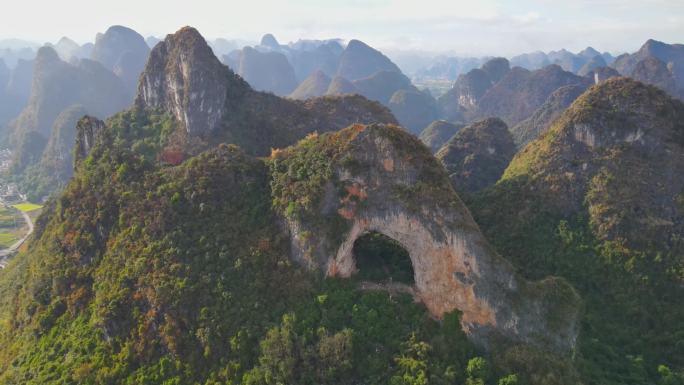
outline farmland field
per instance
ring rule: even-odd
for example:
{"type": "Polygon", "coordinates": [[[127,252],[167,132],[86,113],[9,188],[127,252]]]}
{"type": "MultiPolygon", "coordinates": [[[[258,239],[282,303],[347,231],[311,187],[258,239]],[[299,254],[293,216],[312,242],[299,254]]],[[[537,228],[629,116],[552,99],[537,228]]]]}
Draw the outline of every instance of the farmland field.
{"type": "Polygon", "coordinates": [[[18,238],[14,233],[10,232],[0,232],[0,248],[8,248],[18,240],[18,238]]]}
{"type": "Polygon", "coordinates": [[[14,205],[13,206],[13,207],[23,212],[28,212],[36,210],[41,208],[44,206],[28,202],[24,202],[26,203],[22,203],[14,205]]]}

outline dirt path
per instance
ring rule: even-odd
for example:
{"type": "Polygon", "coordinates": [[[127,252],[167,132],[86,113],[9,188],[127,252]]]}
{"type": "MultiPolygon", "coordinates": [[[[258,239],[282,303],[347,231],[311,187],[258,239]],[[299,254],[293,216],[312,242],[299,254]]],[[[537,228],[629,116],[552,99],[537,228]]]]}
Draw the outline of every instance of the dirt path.
{"type": "Polygon", "coordinates": [[[385,282],[381,283],[366,281],[361,281],[356,289],[363,291],[385,291],[392,295],[396,295],[402,293],[410,294],[413,298],[415,302],[422,302],[416,289],[412,286],[406,284],[395,282],[385,282]]]}
{"type": "Polygon", "coordinates": [[[9,259],[19,248],[34,231],[34,225],[30,217],[26,212],[20,211],[25,220],[29,227],[28,232],[20,239],[8,248],[0,251],[0,269],[4,269],[7,264],[9,259]]]}

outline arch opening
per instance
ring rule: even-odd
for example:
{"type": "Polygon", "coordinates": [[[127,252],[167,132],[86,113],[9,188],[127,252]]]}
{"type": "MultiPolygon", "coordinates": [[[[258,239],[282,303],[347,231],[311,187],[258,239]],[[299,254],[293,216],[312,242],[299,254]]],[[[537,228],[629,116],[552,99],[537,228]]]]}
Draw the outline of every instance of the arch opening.
{"type": "Polygon", "coordinates": [[[402,283],[408,285],[415,285],[415,274],[412,262],[408,251],[397,241],[379,232],[372,231],[362,235],[355,240],[352,251],[355,260],[357,276],[360,280],[378,282],[389,282],[402,283]]]}

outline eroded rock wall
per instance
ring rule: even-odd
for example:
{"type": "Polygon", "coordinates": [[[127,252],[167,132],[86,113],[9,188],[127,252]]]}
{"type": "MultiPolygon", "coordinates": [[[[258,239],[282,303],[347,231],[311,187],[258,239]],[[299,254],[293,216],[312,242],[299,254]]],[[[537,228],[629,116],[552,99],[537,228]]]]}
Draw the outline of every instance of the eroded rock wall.
{"type": "Polygon", "coordinates": [[[289,218],[293,258],[323,272],[329,276],[350,277],[357,271],[352,247],[357,238],[370,231],[379,232],[397,241],[409,252],[415,274],[416,292],[430,312],[438,318],[454,310],[462,311],[462,326],[474,342],[487,349],[494,340],[502,339],[563,352],[573,350],[577,333],[577,304],[579,300],[573,289],[563,281],[551,279],[541,283],[529,283],[517,277],[510,263],[495,253],[485,239],[467,209],[450,186],[448,177],[441,166],[424,146],[397,127],[374,125],[359,130],[343,153],[335,155],[333,178],[327,185],[319,207],[318,218],[329,218],[337,223],[334,231],[303,218],[289,218]],[[339,225],[339,217],[344,218],[346,226],[339,225]]]}

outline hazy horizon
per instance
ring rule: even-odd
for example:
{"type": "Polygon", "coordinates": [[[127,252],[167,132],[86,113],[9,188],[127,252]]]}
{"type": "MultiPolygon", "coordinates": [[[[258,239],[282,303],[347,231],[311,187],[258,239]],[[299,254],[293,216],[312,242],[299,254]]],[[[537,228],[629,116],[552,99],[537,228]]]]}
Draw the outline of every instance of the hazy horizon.
{"type": "Polygon", "coordinates": [[[272,33],[282,43],[304,39],[341,38],[347,40],[356,38],[380,49],[479,56],[494,55],[510,56],[526,52],[565,49],[575,52],[589,46],[616,54],[634,51],[649,38],[671,43],[681,41],[684,36],[684,2],[667,0],[640,0],[627,3],[619,0],[577,0],[571,3],[560,4],[551,0],[526,0],[522,1],[486,0],[474,4],[459,0],[429,0],[418,2],[407,0],[332,1],[297,0],[286,3],[273,0],[214,5],[209,0],[196,0],[190,8],[184,0],[153,0],[144,2],[125,0],[115,3],[99,3],[95,6],[86,0],[67,0],[41,4],[41,13],[35,13],[36,2],[13,3],[4,7],[6,15],[13,15],[3,21],[4,27],[0,33],[0,39],[21,39],[38,43],[55,42],[64,35],[81,44],[94,40],[96,34],[113,25],[123,25],[134,29],[144,36],[163,37],[186,25],[194,26],[208,39],[219,38],[256,41],[265,33],[272,33]]]}

